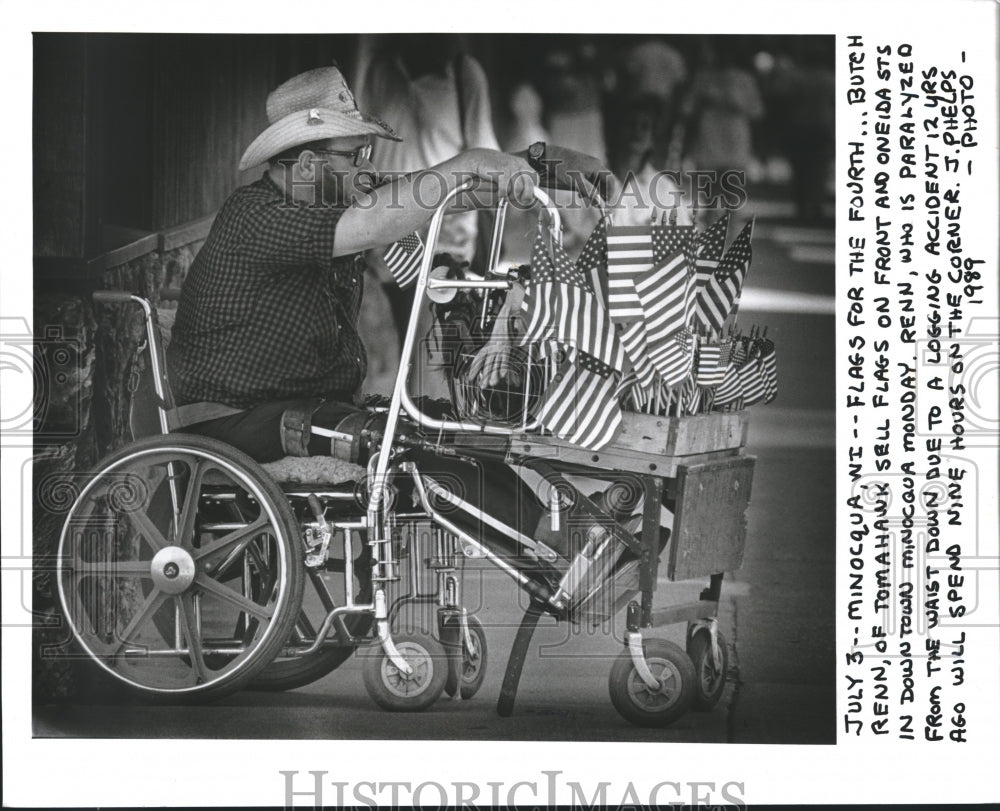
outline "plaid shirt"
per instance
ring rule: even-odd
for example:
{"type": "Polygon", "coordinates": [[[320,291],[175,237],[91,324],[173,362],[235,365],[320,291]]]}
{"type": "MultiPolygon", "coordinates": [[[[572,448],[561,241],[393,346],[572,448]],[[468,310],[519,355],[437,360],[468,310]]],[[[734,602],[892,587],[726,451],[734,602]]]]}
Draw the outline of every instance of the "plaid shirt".
{"type": "Polygon", "coordinates": [[[214,401],[245,409],[272,400],[316,396],[342,400],[357,390],[365,376],[367,365],[365,350],[357,330],[366,265],[361,254],[332,258],[335,229],[346,207],[316,206],[290,203],[266,173],[260,180],[238,189],[224,204],[184,283],[171,344],[176,361],[178,402],[214,401]]]}

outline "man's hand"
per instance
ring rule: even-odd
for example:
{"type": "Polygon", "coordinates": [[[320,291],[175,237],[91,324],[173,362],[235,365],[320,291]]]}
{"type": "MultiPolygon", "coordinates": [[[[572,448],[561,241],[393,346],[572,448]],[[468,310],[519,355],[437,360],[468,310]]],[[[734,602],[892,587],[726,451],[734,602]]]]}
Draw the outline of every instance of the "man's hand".
{"type": "Polygon", "coordinates": [[[462,155],[473,161],[473,173],[483,182],[494,185],[502,196],[521,207],[530,206],[534,201],[534,188],[539,182],[537,174],[523,157],[493,150],[477,148],[468,151],[462,155]]]}
{"type": "Polygon", "coordinates": [[[522,353],[516,348],[517,340],[523,332],[520,320],[521,305],[524,295],[524,288],[519,284],[515,283],[510,290],[503,306],[495,319],[494,327],[489,340],[479,351],[473,359],[466,373],[467,380],[481,388],[496,386],[504,379],[510,386],[519,386],[523,382],[522,371],[522,353]]]}
{"type": "Polygon", "coordinates": [[[541,162],[546,169],[539,183],[544,187],[575,191],[589,201],[593,201],[598,194],[608,205],[616,203],[621,194],[622,185],[604,164],[595,157],[564,147],[550,144],[546,146],[545,155],[541,162]]]}

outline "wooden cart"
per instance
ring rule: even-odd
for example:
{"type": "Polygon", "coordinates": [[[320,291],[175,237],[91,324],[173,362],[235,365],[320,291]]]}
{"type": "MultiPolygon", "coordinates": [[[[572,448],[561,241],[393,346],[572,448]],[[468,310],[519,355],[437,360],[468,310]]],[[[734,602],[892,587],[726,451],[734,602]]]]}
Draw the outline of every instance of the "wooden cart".
{"type": "MultiPolygon", "coordinates": [[[[658,727],[672,722],[690,708],[711,709],[723,695],[728,662],[727,643],[716,628],[723,575],[741,568],[746,534],[745,512],[749,503],[755,457],[745,454],[748,420],[745,410],[679,417],[627,413],[619,437],[599,452],[590,452],[553,437],[519,433],[510,439],[510,458],[549,458],[563,471],[619,473],[639,480],[644,491],[642,529],[639,538],[638,588],[609,596],[604,607],[590,609],[608,617],[628,606],[625,650],[612,669],[609,684],[612,699],[619,712],[635,724],[658,727]],[[662,557],[669,581],[710,578],[697,601],[654,608],[653,598],[662,557]],[[682,622],[688,623],[686,650],[661,639],[642,639],[643,630],[682,622]],[[672,506],[674,515],[669,543],[660,551],[660,504],[672,506]]],[[[512,712],[521,670],[532,635],[543,609],[532,604],[525,613],[509,657],[498,708],[502,716],[512,712]]]]}

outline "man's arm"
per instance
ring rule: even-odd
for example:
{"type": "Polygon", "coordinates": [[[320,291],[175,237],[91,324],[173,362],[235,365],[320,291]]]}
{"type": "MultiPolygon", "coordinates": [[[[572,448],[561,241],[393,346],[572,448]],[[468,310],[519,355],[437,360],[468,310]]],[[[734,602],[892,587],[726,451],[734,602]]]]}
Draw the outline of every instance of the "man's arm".
{"type": "Polygon", "coordinates": [[[482,149],[474,149],[462,153],[429,169],[416,172],[380,186],[357,200],[340,218],[334,240],[334,256],[340,256],[390,244],[423,226],[446,195],[462,183],[473,180],[476,187],[475,199],[469,201],[469,207],[494,206],[499,192],[521,205],[529,205],[533,199],[533,191],[538,176],[523,157],[482,149]]]}
{"type": "Polygon", "coordinates": [[[473,180],[471,193],[459,195],[449,210],[456,211],[494,207],[502,194],[521,206],[533,203],[533,186],[574,190],[589,200],[597,193],[613,206],[621,193],[621,184],[602,163],[595,158],[563,147],[549,145],[541,162],[542,174],[541,178],[527,162],[527,151],[512,155],[485,149],[469,150],[432,168],[397,178],[373,190],[358,201],[341,216],[335,237],[334,255],[339,256],[388,245],[416,230],[428,222],[437,206],[451,190],[462,183],[473,180]]]}

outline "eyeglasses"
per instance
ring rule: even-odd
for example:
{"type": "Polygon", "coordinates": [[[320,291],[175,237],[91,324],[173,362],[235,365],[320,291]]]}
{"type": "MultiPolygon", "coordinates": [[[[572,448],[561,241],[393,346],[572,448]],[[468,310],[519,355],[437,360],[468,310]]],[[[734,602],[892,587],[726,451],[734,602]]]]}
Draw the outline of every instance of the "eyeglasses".
{"type": "Polygon", "coordinates": [[[314,150],[315,152],[351,158],[355,167],[360,167],[371,158],[373,151],[373,144],[369,142],[364,144],[353,150],[347,151],[342,151],[325,149],[321,150],[314,150]]]}

